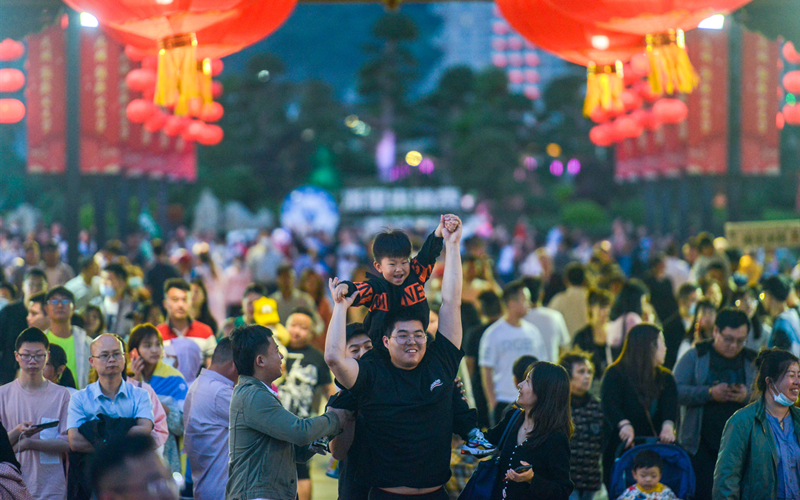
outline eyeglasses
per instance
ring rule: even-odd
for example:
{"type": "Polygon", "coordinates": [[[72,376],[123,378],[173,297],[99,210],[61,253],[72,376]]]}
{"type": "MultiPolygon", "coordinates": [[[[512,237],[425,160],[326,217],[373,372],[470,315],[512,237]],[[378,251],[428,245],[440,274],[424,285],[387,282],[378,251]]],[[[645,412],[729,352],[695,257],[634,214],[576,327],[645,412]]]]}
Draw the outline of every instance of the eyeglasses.
{"type": "Polygon", "coordinates": [[[123,353],[119,352],[114,352],[116,353],[106,354],[102,354],[98,356],[91,356],[94,358],[99,360],[104,363],[106,363],[111,359],[118,360],[123,358],[123,353]]]}
{"type": "Polygon", "coordinates": [[[35,360],[36,362],[40,362],[46,359],[47,355],[45,354],[37,354],[33,355],[27,354],[19,354],[18,352],[20,359],[27,363],[31,361],[31,360],[35,360]]]}
{"type": "Polygon", "coordinates": [[[723,342],[729,345],[740,346],[744,346],[746,343],[746,338],[743,338],[739,339],[726,335],[724,335],[720,334],[721,338],[722,338],[723,342]]]}
{"type": "Polygon", "coordinates": [[[409,344],[413,340],[414,343],[421,344],[427,344],[427,336],[424,334],[415,334],[413,335],[403,334],[393,336],[398,344],[409,344]]]}
{"type": "Polygon", "coordinates": [[[51,299],[46,302],[49,304],[55,306],[61,305],[65,306],[69,306],[73,302],[69,299],[51,299]]]}

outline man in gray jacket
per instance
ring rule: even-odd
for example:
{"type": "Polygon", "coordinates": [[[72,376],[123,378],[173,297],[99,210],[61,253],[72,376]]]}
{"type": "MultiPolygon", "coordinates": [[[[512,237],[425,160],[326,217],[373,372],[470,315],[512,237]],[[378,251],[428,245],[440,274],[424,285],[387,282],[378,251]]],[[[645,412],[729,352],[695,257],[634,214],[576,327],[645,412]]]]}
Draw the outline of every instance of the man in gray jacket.
{"type": "Polygon", "coordinates": [[[720,311],[717,315],[712,339],[700,342],[680,358],[674,373],[677,385],[679,402],[682,406],[683,422],[680,428],[679,442],[691,456],[696,476],[696,498],[711,498],[714,470],[724,426],[730,417],[749,402],[756,372],[754,364],[756,352],[745,347],[750,325],[747,314],[732,308],[727,308],[720,311]]]}
{"type": "Polygon", "coordinates": [[[297,495],[297,473],[296,462],[306,462],[313,454],[307,446],[319,437],[338,434],[348,416],[344,410],[330,409],[319,417],[304,419],[297,417],[283,407],[271,385],[281,374],[281,356],[270,329],[259,325],[249,325],[237,329],[231,335],[234,362],[239,374],[239,383],[234,389],[230,405],[229,464],[229,477],[225,496],[226,500],[295,500],[297,495]]]}

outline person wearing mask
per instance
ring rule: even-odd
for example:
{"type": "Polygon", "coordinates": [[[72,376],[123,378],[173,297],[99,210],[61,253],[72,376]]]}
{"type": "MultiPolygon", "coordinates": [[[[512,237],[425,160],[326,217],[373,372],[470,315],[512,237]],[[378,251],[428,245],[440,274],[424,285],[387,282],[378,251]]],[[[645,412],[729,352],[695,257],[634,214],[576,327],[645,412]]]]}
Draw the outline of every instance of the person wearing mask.
{"type": "Polygon", "coordinates": [[[71,321],[74,308],[74,298],[71,292],[63,286],[58,286],[50,289],[46,296],[46,312],[50,322],[50,327],[46,332],[49,342],[64,349],[67,356],[67,365],[74,375],[79,389],[88,386],[89,370],[89,360],[91,339],[82,328],[72,325],[71,321]]]}
{"type": "Polygon", "coordinates": [[[179,493],[177,484],[157,454],[155,441],[150,436],[135,435],[119,438],[98,452],[91,463],[90,474],[93,496],[98,500],[179,500],[179,493]]]}
{"type": "Polygon", "coordinates": [[[228,462],[230,402],[238,374],[233,358],[232,344],[230,338],[222,338],[216,347],[209,368],[203,368],[198,377],[189,388],[184,407],[184,446],[192,474],[194,499],[199,500],[218,500],[224,498],[228,477],[228,462]]]}
{"type": "Polygon", "coordinates": [[[293,500],[297,497],[297,475],[296,462],[309,460],[313,453],[307,448],[313,441],[324,436],[338,434],[347,417],[345,411],[331,408],[323,415],[308,419],[299,418],[284,408],[271,384],[281,376],[281,354],[269,328],[258,325],[251,325],[236,329],[231,336],[234,363],[239,375],[239,382],[233,391],[230,404],[228,481],[225,496],[226,500],[252,500],[256,499],[293,500]]]}
{"type": "Polygon", "coordinates": [[[677,295],[677,302],[678,308],[677,312],[663,320],[663,325],[665,340],[667,348],[667,355],[665,361],[665,366],[675,366],[677,359],[678,351],[692,324],[698,300],[701,292],[697,285],[690,283],[684,283],[678,288],[677,295]]]}
{"type": "Polygon", "coordinates": [[[51,241],[44,244],[43,261],[43,269],[47,277],[48,283],[52,286],[62,286],[75,277],[75,273],[69,265],[61,260],[61,254],[58,245],[55,241],[51,241]]]}
{"type": "Polygon", "coordinates": [[[772,330],[770,326],[764,323],[762,314],[759,310],[758,293],[753,287],[746,287],[736,291],[732,295],[732,306],[745,313],[750,321],[750,329],[746,345],[750,349],[757,352],[768,343],[772,330]]]}
{"type": "Polygon", "coordinates": [[[720,451],[720,442],[725,424],[734,413],[746,405],[750,397],[750,389],[755,379],[755,352],[745,347],[750,324],[746,314],[736,309],[726,308],[717,313],[712,339],[700,341],[681,358],[674,373],[678,390],[678,401],[683,407],[683,418],[679,436],[680,445],[691,455],[696,478],[695,498],[710,498],[712,493],[714,464],[720,451]]]}
{"type": "Polygon", "coordinates": [[[75,298],[75,309],[81,311],[94,299],[100,296],[100,267],[92,257],[82,259],[80,266],[80,270],[79,274],[70,280],[64,285],[68,290],[72,292],[75,298]]]}
{"type": "Polygon", "coordinates": [[[29,328],[21,333],[16,342],[16,358],[21,368],[19,376],[15,381],[0,387],[0,421],[10,429],[8,436],[19,454],[23,478],[34,498],[45,500],[64,500],[68,497],[63,454],[70,450],[67,438],[67,418],[70,396],[67,389],[51,382],[44,377],[49,342],[41,329],[29,328]],[[46,429],[36,426],[52,422],[57,424],[46,429]]]}
{"type": "Polygon", "coordinates": [[[478,295],[477,299],[480,306],[481,318],[482,323],[467,332],[465,339],[465,361],[470,378],[478,416],[478,425],[482,428],[488,428],[490,423],[486,397],[482,384],[481,373],[478,366],[479,353],[481,340],[487,328],[499,320],[503,316],[502,304],[499,296],[492,290],[486,290],[478,295]]]}
{"type": "Polygon", "coordinates": [[[153,240],[151,244],[153,252],[154,260],[152,266],[146,273],[144,282],[151,295],[154,304],[162,304],[164,299],[164,284],[168,279],[181,277],[176,268],[171,264],[167,255],[166,247],[163,241],[157,238],[153,240]]]}
{"type": "Polygon", "coordinates": [[[500,450],[498,462],[498,473],[490,500],[567,500],[573,489],[573,483],[570,479],[570,440],[574,429],[570,414],[570,386],[569,377],[564,367],[546,362],[536,362],[531,367],[518,387],[518,394],[515,403],[520,410],[509,411],[500,423],[487,433],[488,440],[498,443],[507,427],[511,426],[510,431],[500,450]]]}
{"type": "Polygon", "coordinates": [[[617,347],[612,347],[607,340],[608,319],[613,295],[607,291],[594,288],[590,290],[588,298],[589,324],[577,332],[574,338],[573,346],[585,352],[591,353],[593,365],[596,371],[597,376],[595,384],[592,389],[593,393],[599,394],[599,384],[607,367],[612,364],[621,352],[621,345],[617,347]]]}
{"type": "Polygon", "coordinates": [[[126,340],[133,326],[132,314],[135,312],[136,304],[128,292],[127,280],[129,274],[123,265],[117,263],[107,264],[101,273],[102,282],[100,287],[101,296],[94,299],[90,303],[99,307],[103,313],[107,332],[116,334],[126,340]]]}
{"type": "Polygon", "coordinates": [[[627,334],[634,326],[652,318],[648,318],[649,300],[648,291],[644,283],[637,279],[631,279],[625,282],[615,299],[609,314],[610,321],[607,330],[607,341],[613,348],[619,348],[624,344],[627,334]]]}
{"type": "Polygon", "coordinates": [[[585,269],[582,264],[573,262],[567,265],[565,269],[564,276],[566,281],[567,289],[555,295],[548,304],[548,307],[561,313],[566,323],[570,336],[574,337],[578,330],[584,327],[588,321],[588,309],[587,304],[588,288],[585,269]]]}
{"type": "Polygon", "coordinates": [[[571,454],[570,465],[570,477],[575,487],[569,500],[592,500],[602,488],[601,454],[603,450],[604,438],[602,426],[598,425],[604,418],[599,400],[591,394],[594,371],[589,352],[571,351],[561,356],[559,363],[570,376],[570,400],[571,416],[574,427],[574,433],[570,441],[571,454]]]}
{"type": "Polygon", "coordinates": [[[746,407],[736,412],[725,425],[722,436],[714,474],[712,500],[744,499],[751,500],[784,500],[800,498],[800,469],[797,464],[800,452],[800,409],[794,406],[800,392],[800,368],[797,357],[789,352],[773,348],[762,350],[754,362],[758,370],[755,383],[757,399],[746,407]]]}
{"type": "Polygon", "coordinates": [[[33,295],[47,290],[46,276],[41,269],[33,268],[25,275],[22,287],[22,298],[4,307],[0,312],[0,384],[11,382],[16,376],[17,365],[14,356],[15,342],[17,337],[24,329],[28,328],[27,322],[28,308],[30,299],[33,295]]]}
{"type": "Polygon", "coordinates": [[[515,401],[516,393],[511,370],[514,361],[521,355],[528,354],[540,359],[549,355],[545,348],[538,329],[524,319],[528,311],[530,301],[529,290],[520,282],[511,282],[503,291],[503,300],[506,311],[503,317],[486,329],[481,339],[478,363],[481,369],[482,383],[487,400],[490,417],[492,422],[498,423],[505,409],[515,401]]]}
{"type": "Polygon", "coordinates": [[[717,314],[717,309],[714,302],[704,299],[696,304],[694,319],[678,349],[676,358],[679,362],[681,357],[699,342],[711,339],[717,314]]]}
{"type": "Polygon", "coordinates": [[[205,358],[210,358],[216,346],[216,339],[213,331],[209,326],[198,321],[190,316],[191,288],[187,282],[180,278],[173,278],[166,281],[164,285],[165,293],[164,306],[167,312],[167,321],[157,326],[166,346],[175,338],[187,338],[195,342],[200,348],[205,358]]]}
{"type": "Polygon", "coordinates": [[[604,481],[608,489],[617,447],[622,443],[628,448],[632,446],[636,437],[658,437],[661,442],[670,444],[675,442],[675,431],[678,412],[677,390],[675,380],[671,372],[662,366],[666,353],[666,348],[662,332],[658,327],[652,324],[643,323],[633,327],[628,334],[621,355],[606,371],[602,382],[601,393],[602,409],[610,432],[603,456],[604,481]]]}
{"type": "Polygon", "coordinates": [[[772,332],[768,343],[769,347],[777,347],[791,352],[797,356],[800,355],[800,314],[797,309],[788,306],[787,301],[792,289],[792,284],[786,276],[780,275],[774,275],[762,281],[763,296],[762,303],[767,313],[772,319],[772,332]]]}
{"type": "Polygon", "coordinates": [[[538,278],[527,277],[522,280],[530,292],[532,306],[524,318],[539,330],[541,337],[549,356],[541,360],[556,363],[562,350],[566,349],[570,344],[572,339],[567,328],[563,315],[559,312],[542,305],[542,300],[544,292],[543,281],[538,278]]]}
{"type": "Polygon", "coordinates": [[[34,327],[39,329],[45,331],[49,328],[50,323],[45,306],[47,294],[46,292],[41,292],[32,296],[29,302],[28,313],[26,317],[27,327],[29,328],[34,327]]]}

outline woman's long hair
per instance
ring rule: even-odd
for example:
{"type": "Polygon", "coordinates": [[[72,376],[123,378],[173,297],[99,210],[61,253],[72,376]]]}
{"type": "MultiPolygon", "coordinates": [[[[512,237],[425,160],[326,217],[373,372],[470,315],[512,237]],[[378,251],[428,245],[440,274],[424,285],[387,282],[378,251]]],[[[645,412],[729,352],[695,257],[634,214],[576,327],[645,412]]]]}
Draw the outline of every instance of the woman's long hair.
{"type": "Polygon", "coordinates": [[[625,377],[633,386],[637,396],[646,408],[660,394],[662,381],[657,376],[663,367],[654,366],[654,360],[658,339],[663,331],[654,324],[642,323],[632,327],[626,338],[620,355],[611,366],[619,366],[623,372],[625,377]]]}
{"type": "Polygon", "coordinates": [[[641,298],[649,294],[647,286],[641,281],[637,279],[629,279],[623,286],[616,298],[610,312],[609,317],[611,322],[629,313],[634,313],[641,317],[643,314],[641,298]]]}
{"type": "Polygon", "coordinates": [[[799,362],[798,358],[790,352],[775,348],[770,349],[766,348],[762,348],[754,362],[758,372],[754,384],[754,398],[763,397],[767,392],[767,385],[766,378],[770,378],[773,384],[778,382],[784,375],[792,364],[799,362]]]}
{"type": "Polygon", "coordinates": [[[698,322],[703,311],[710,310],[717,312],[717,307],[712,301],[707,299],[702,300],[698,301],[695,307],[695,313],[690,328],[686,331],[685,339],[689,340],[690,342],[694,341],[696,333],[697,327],[698,322]]]}
{"type": "Polygon", "coordinates": [[[58,383],[60,386],[77,389],[77,385],[73,374],[69,367],[67,367],[67,356],[65,351],[59,346],[55,344],[50,344],[49,349],[49,356],[48,361],[54,368],[56,372],[63,366],[64,370],[59,378],[58,383]]]}
{"type": "Polygon", "coordinates": [[[218,329],[217,323],[213,316],[210,312],[209,305],[207,288],[202,278],[198,277],[191,281],[191,284],[198,286],[202,291],[204,299],[201,305],[197,317],[193,318],[210,327],[215,334],[217,333],[218,329]]]}
{"type": "Polygon", "coordinates": [[[567,372],[561,365],[541,361],[533,364],[529,370],[527,376],[531,384],[531,388],[537,399],[528,416],[534,423],[534,427],[527,437],[531,442],[533,446],[539,446],[552,432],[561,432],[571,439],[574,428],[571,418],[570,401],[569,376],[567,372]]]}

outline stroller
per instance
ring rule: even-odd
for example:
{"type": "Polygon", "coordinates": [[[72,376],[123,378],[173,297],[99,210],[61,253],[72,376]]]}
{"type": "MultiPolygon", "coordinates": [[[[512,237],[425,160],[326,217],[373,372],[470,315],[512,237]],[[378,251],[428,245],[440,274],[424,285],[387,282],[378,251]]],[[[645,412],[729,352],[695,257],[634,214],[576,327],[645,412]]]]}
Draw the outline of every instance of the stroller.
{"type": "Polygon", "coordinates": [[[659,454],[664,462],[661,483],[669,487],[681,500],[690,500],[694,498],[696,480],[690,458],[686,452],[678,446],[659,443],[657,437],[635,438],[633,449],[624,452],[624,443],[617,450],[616,459],[611,476],[609,500],[613,500],[619,497],[630,486],[635,482],[632,475],[632,465],[635,457],[640,451],[652,450],[659,454]]]}

